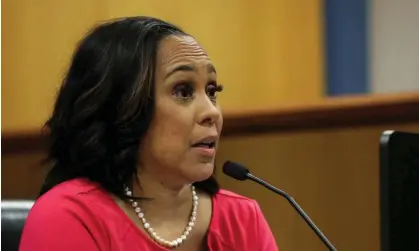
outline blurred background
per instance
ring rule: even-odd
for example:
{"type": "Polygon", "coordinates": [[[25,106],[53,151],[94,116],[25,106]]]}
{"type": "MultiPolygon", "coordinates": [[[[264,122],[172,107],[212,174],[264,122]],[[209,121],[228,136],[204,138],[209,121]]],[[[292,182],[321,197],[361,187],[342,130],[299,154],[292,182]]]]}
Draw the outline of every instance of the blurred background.
{"type": "MultiPolygon", "coordinates": [[[[36,198],[46,170],[40,163],[44,155],[40,129],[51,111],[55,96],[76,44],[92,26],[104,20],[123,16],[142,15],[154,16],[175,23],[194,36],[206,49],[216,66],[219,79],[225,88],[219,99],[225,116],[225,131],[217,157],[219,167],[226,160],[238,161],[250,167],[252,172],[292,195],[339,250],[379,251],[379,188],[378,145],[381,132],[388,129],[419,132],[419,0],[347,0],[214,0],[210,1],[92,0],[87,1],[25,0],[3,0],[1,5],[2,63],[2,160],[2,199],[36,198]]],[[[316,236],[285,200],[254,184],[234,181],[217,171],[217,175],[222,186],[255,199],[259,202],[276,237],[280,250],[325,250],[316,236]]]]}

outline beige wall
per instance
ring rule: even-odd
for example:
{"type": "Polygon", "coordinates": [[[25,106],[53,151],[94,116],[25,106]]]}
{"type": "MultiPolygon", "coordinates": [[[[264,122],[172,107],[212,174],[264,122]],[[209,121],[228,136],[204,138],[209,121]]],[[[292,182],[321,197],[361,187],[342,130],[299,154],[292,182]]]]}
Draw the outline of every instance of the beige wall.
{"type": "Polygon", "coordinates": [[[223,109],[277,106],[285,102],[302,102],[318,100],[322,97],[323,75],[321,28],[322,17],[320,0],[306,1],[271,0],[267,1],[233,0],[226,1],[218,0],[199,2],[188,0],[175,1],[115,0],[77,0],[67,1],[45,0],[40,1],[24,0],[3,0],[2,8],[2,132],[38,130],[51,111],[53,100],[76,43],[91,26],[105,19],[134,15],[150,15],[165,19],[179,25],[198,39],[208,51],[217,68],[220,82],[226,87],[220,98],[223,109]]]}

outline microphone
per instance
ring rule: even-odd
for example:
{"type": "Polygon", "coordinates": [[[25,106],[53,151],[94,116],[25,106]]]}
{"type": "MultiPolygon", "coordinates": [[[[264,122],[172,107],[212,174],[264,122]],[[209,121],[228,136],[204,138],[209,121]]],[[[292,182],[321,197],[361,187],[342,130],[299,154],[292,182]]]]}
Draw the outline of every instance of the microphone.
{"type": "Polygon", "coordinates": [[[336,249],[333,245],[308,216],[292,197],[285,192],[273,186],[259,178],[251,174],[249,170],[240,164],[230,161],[226,161],[223,166],[223,173],[237,180],[243,181],[248,179],[260,184],[272,191],[286,198],[294,208],[299,214],[306,222],[316,234],[329,249],[329,250],[336,251],[336,249]]]}

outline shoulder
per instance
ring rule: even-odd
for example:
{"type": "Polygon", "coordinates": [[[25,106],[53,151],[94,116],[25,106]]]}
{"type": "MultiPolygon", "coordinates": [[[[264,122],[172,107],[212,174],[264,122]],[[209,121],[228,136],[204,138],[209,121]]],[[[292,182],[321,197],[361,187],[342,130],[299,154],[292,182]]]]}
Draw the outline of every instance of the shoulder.
{"type": "Polygon", "coordinates": [[[41,239],[48,236],[64,235],[68,232],[77,232],[80,234],[85,233],[85,236],[92,235],[98,237],[107,235],[106,228],[107,220],[112,221],[116,217],[114,208],[112,204],[112,198],[96,184],[84,179],[75,179],[59,184],[37,199],[29,212],[23,231],[24,238],[36,236],[41,239]],[[39,231],[41,225],[44,231],[39,231]]]}
{"type": "Polygon", "coordinates": [[[100,201],[104,199],[100,192],[99,187],[93,183],[83,179],[76,179],[64,182],[56,186],[38,198],[29,212],[26,222],[25,227],[37,226],[37,224],[50,225],[61,224],[65,221],[71,219],[90,220],[93,216],[94,206],[92,202],[95,200],[100,201]]]}
{"type": "Polygon", "coordinates": [[[254,200],[227,190],[220,190],[215,196],[213,201],[213,219],[210,227],[211,233],[215,236],[214,240],[221,242],[223,246],[236,247],[241,247],[241,250],[277,250],[275,247],[275,241],[258,203],[254,200]],[[269,245],[269,248],[258,249],[263,245],[269,245]],[[264,244],[265,242],[269,244],[264,244]]]}
{"type": "Polygon", "coordinates": [[[20,245],[20,250],[76,250],[80,248],[85,248],[89,250],[97,250],[107,235],[103,222],[97,208],[93,203],[95,199],[100,202],[106,198],[100,190],[98,186],[93,183],[86,180],[79,179],[75,179],[59,184],[36,200],[28,215],[22,234],[20,245]]]}
{"type": "Polygon", "coordinates": [[[256,206],[258,206],[256,201],[255,200],[238,194],[228,190],[223,189],[219,189],[221,190],[216,194],[215,199],[217,206],[219,206],[225,209],[230,210],[239,210],[254,211],[256,206]]]}
{"type": "Polygon", "coordinates": [[[54,187],[36,200],[32,208],[29,213],[28,218],[35,216],[33,215],[41,216],[47,212],[50,217],[51,212],[58,213],[62,213],[70,211],[78,211],[86,207],[89,207],[90,202],[94,197],[101,198],[99,190],[99,186],[94,183],[84,179],[74,179],[62,183],[54,187]]]}
{"type": "Polygon", "coordinates": [[[255,220],[261,212],[260,208],[256,200],[249,198],[227,190],[221,189],[216,195],[214,199],[214,216],[219,217],[224,219],[222,220],[228,220],[231,224],[244,226],[243,225],[251,222],[255,222],[255,220]]]}
{"type": "Polygon", "coordinates": [[[251,199],[246,197],[233,192],[225,189],[220,189],[218,193],[217,194],[218,196],[227,198],[235,200],[235,199],[242,200],[251,200],[251,199]]]}

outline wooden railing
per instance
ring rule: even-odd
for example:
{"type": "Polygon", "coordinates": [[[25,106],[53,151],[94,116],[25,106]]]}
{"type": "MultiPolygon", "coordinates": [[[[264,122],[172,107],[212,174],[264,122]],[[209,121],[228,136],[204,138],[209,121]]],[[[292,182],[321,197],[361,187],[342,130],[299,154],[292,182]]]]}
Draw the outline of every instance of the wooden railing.
{"type": "MultiPolygon", "coordinates": [[[[223,136],[229,137],[261,133],[275,132],[277,133],[307,130],[316,130],[362,126],[375,125],[394,123],[400,123],[419,122],[419,93],[409,93],[405,94],[392,94],[368,96],[359,96],[328,98],[321,102],[302,105],[287,105],[273,109],[238,111],[228,111],[224,112],[224,121],[223,136]]],[[[43,142],[40,131],[34,131],[15,133],[2,133],[2,154],[6,154],[39,151],[43,144],[43,142]]]]}

